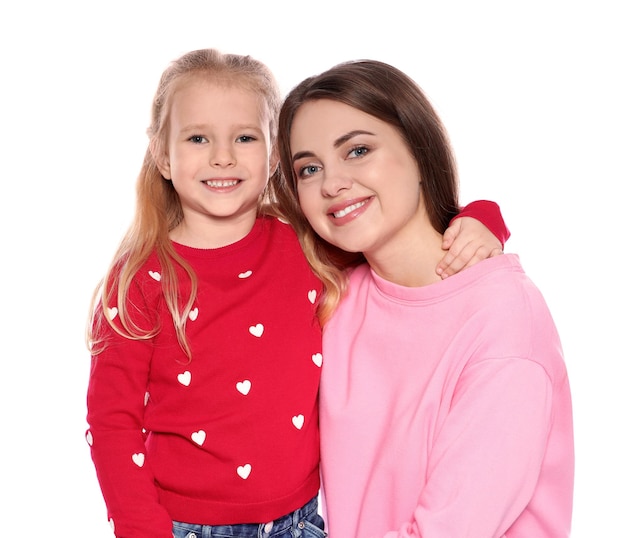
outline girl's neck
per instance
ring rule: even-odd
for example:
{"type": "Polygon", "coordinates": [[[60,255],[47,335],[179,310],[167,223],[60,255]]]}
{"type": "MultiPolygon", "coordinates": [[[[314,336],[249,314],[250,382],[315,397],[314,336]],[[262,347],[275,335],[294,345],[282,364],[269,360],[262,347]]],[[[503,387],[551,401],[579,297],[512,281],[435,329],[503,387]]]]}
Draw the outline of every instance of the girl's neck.
{"type": "Polygon", "coordinates": [[[189,247],[200,249],[214,249],[224,247],[239,241],[248,235],[252,229],[257,218],[254,217],[238,223],[234,223],[231,219],[213,219],[209,222],[205,220],[201,225],[196,225],[190,224],[189,219],[185,219],[175,228],[169,234],[170,240],[189,247]]]}

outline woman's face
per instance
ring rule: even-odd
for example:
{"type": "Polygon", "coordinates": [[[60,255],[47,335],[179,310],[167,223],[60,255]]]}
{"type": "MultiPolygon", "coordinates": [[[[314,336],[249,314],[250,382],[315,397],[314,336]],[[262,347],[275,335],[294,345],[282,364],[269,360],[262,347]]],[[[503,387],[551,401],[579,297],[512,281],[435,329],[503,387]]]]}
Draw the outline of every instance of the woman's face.
{"type": "Polygon", "coordinates": [[[395,127],[348,105],[328,99],[307,102],[299,108],[294,118],[290,138],[292,163],[297,183],[298,196],[302,210],[315,231],[327,241],[347,251],[364,253],[367,257],[394,253],[394,249],[405,248],[416,230],[420,177],[417,163],[395,127]]]}

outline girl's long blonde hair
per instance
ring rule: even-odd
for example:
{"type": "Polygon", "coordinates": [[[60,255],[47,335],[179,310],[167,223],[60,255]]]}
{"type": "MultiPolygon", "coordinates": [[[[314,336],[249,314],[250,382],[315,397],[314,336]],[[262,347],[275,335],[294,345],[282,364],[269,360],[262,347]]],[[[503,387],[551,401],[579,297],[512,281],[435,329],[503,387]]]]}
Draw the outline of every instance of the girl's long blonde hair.
{"type": "MultiPolygon", "coordinates": [[[[162,74],[152,105],[150,126],[147,130],[149,142],[136,185],[136,208],[133,220],[121,242],[105,275],[96,288],[90,306],[87,333],[88,346],[92,355],[100,353],[106,345],[103,328],[108,323],[117,333],[131,340],[146,340],[154,337],[161,330],[157,319],[151,328],[142,327],[129,311],[128,293],[132,282],[140,268],[154,251],[160,263],[163,297],[171,313],[179,344],[190,359],[191,350],[185,334],[186,321],[197,294],[197,278],[189,264],[174,250],[168,234],[183,220],[182,205],[171,181],[165,180],[159,171],[155,157],[164,154],[167,143],[172,99],[177,89],[192,79],[202,78],[223,83],[242,85],[256,93],[266,104],[270,120],[270,141],[273,146],[276,139],[278,114],[280,109],[280,91],[274,76],[265,64],[249,56],[222,53],[214,49],[203,49],[190,52],[173,61],[162,74]],[[191,283],[189,297],[181,297],[177,268],[185,272],[191,283]],[[114,323],[110,310],[115,305],[119,323],[114,323]]],[[[281,216],[273,204],[266,203],[259,209],[265,213],[281,216]]],[[[277,198],[272,192],[274,182],[270,182],[263,201],[268,202],[277,198]]]]}

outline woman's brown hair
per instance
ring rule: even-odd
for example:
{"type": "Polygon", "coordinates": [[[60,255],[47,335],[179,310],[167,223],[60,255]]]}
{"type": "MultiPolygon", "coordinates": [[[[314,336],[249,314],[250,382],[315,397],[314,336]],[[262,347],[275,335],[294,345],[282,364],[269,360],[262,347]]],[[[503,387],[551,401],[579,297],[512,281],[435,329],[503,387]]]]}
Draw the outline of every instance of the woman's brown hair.
{"type": "Polygon", "coordinates": [[[275,189],[281,207],[298,232],[307,259],[323,282],[326,290],[319,307],[319,316],[322,323],[327,321],[338,304],[346,288],[345,270],[365,261],[361,253],[348,253],[332,245],[317,235],[305,219],[299,205],[297,179],[292,166],[290,139],[291,129],[297,111],[305,102],[327,99],[343,103],[368,114],[395,127],[405,141],[420,169],[422,193],[430,221],[436,230],[443,234],[451,219],[458,213],[458,188],[455,159],[443,124],[421,88],[407,75],[393,66],[375,60],[359,60],[342,63],[318,75],[308,78],[299,84],[287,95],[280,112],[278,128],[278,144],[282,174],[274,177],[275,189]]]}

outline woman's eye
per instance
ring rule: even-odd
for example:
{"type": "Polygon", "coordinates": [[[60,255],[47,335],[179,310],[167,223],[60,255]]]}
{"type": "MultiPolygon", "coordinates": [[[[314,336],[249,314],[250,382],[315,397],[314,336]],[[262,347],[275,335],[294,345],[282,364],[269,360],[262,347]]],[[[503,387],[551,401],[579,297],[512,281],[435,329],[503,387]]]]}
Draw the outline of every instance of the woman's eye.
{"type": "Polygon", "coordinates": [[[315,165],[306,165],[308,166],[301,167],[298,172],[298,174],[297,174],[299,178],[304,178],[309,177],[319,171],[319,166],[315,165]]]}
{"type": "Polygon", "coordinates": [[[360,157],[366,154],[369,150],[367,147],[363,146],[357,146],[349,151],[348,153],[348,157],[360,157]]]}

